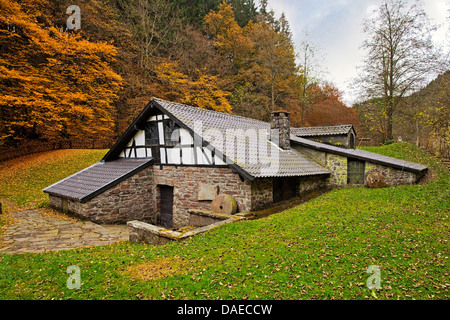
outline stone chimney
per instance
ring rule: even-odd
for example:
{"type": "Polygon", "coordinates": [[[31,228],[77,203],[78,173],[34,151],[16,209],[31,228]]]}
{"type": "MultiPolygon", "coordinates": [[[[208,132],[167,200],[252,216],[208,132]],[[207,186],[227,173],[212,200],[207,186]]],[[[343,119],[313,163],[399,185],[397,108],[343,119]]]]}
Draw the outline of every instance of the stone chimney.
{"type": "Polygon", "coordinates": [[[270,124],[271,128],[270,136],[270,140],[279,146],[282,150],[290,150],[290,114],[285,111],[276,111],[271,113],[271,120],[270,124]]]}

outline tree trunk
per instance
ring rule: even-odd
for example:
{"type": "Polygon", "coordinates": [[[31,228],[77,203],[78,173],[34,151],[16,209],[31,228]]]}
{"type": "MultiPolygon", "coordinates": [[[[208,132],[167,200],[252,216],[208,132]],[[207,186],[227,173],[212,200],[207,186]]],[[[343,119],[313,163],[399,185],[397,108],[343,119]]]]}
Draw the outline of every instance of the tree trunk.
{"type": "Polygon", "coordinates": [[[419,147],[420,147],[419,129],[419,122],[416,118],[415,124],[416,128],[416,146],[419,147]]]}
{"type": "Polygon", "coordinates": [[[388,104],[388,107],[386,111],[387,119],[387,129],[386,134],[387,140],[392,140],[393,138],[393,107],[390,101],[388,104]]]}

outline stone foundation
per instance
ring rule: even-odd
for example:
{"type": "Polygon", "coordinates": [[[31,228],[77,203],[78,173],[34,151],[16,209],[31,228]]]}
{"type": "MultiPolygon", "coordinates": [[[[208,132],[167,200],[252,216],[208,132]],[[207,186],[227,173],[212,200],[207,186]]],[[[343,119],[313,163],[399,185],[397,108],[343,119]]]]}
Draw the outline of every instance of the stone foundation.
{"type": "Polygon", "coordinates": [[[75,216],[79,218],[89,220],[96,223],[114,224],[115,223],[125,223],[131,220],[142,220],[156,223],[156,216],[155,208],[153,204],[153,197],[151,185],[153,184],[152,168],[150,167],[143,170],[113,187],[84,203],[69,199],[65,199],[53,195],[49,195],[49,201],[51,206],[61,211],[75,216]]]}
{"type": "Polygon", "coordinates": [[[153,200],[156,205],[157,213],[160,209],[158,204],[160,203],[158,185],[174,186],[173,223],[175,228],[185,226],[189,224],[189,209],[206,210],[210,210],[212,200],[199,200],[199,184],[203,186],[208,185],[217,190],[218,194],[227,194],[233,196],[238,206],[238,212],[249,211],[252,207],[251,195],[252,193],[252,183],[248,180],[242,181],[237,173],[233,172],[232,169],[225,167],[218,168],[182,166],[164,166],[154,165],[153,170],[154,182],[152,188],[154,196],[153,200]]]}
{"type": "Polygon", "coordinates": [[[251,211],[259,210],[268,206],[273,203],[273,179],[267,178],[259,178],[261,179],[256,179],[251,182],[251,188],[252,192],[251,197],[251,211]]]}
{"type": "MultiPolygon", "coordinates": [[[[406,184],[412,184],[417,183],[420,178],[417,174],[410,172],[392,168],[378,164],[374,164],[366,161],[365,168],[365,179],[370,172],[376,171],[380,173],[384,176],[386,180],[386,184],[389,186],[394,186],[406,184]]],[[[367,185],[367,180],[366,183],[367,185]]]]}
{"type": "Polygon", "coordinates": [[[327,177],[325,176],[309,176],[305,177],[301,177],[300,180],[299,192],[299,196],[302,196],[314,191],[318,190],[322,190],[327,188],[327,177]]]}
{"type": "Polygon", "coordinates": [[[51,195],[49,197],[51,206],[61,211],[77,217],[99,223],[125,223],[131,220],[136,220],[149,222],[155,225],[159,223],[160,215],[160,196],[159,185],[173,186],[174,190],[173,217],[173,226],[177,228],[189,225],[189,215],[188,210],[192,209],[203,210],[210,210],[212,200],[206,200],[204,198],[213,199],[214,195],[209,193],[214,190],[218,194],[227,194],[233,196],[238,206],[238,212],[247,212],[272,203],[272,179],[256,179],[252,181],[241,178],[238,173],[227,167],[159,166],[155,165],[147,168],[84,203],[51,195]],[[209,191],[205,197],[205,190],[209,191]]]}

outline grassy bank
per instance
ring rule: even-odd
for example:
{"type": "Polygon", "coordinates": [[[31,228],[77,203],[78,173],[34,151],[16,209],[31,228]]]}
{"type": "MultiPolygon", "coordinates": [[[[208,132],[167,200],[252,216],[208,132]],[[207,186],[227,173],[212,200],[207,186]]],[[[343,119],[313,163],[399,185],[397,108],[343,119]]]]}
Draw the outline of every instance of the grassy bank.
{"type": "Polygon", "coordinates": [[[42,189],[100,160],[107,151],[104,150],[65,149],[34,154],[3,162],[0,162],[0,198],[5,199],[15,205],[23,207],[33,207],[48,205],[48,196],[42,192],[42,189]]]}

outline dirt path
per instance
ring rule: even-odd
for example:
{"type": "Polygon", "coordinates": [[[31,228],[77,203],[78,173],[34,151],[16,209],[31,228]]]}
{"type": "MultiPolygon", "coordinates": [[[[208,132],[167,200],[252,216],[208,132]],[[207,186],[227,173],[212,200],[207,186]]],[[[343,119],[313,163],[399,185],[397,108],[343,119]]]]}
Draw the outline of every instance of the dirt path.
{"type": "Polygon", "coordinates": [[[100,225],[86,221],[81,221],[47,213],[42,209],[31,209],[26,210],[11,212],[10,215],[14,222],[6,228],[5,232],[0,237],[0,254],[5,253],[11,254],[26,253],[36,253],[50,251],[55,251],[72,249],[82,247],[105,245],[128,240],[128,227],[125,225],[100,225]]]}

